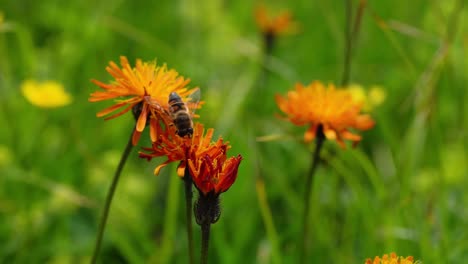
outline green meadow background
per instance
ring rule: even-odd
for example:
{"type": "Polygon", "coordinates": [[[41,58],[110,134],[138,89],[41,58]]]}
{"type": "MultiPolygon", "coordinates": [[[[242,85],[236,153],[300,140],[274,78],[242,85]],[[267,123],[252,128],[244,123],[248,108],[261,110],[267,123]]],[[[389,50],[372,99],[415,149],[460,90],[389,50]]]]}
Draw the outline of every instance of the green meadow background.
{"type": "MultiPolygon", "coordinates": [[[[133,64],[137,58],[164,63],[192,80],[191,87],[200,86],[205,105],[199,111],[201,121],[231,143],[230,157],[240,153],[243,157],[237,180],[230,190],[222,195],[222,212],[220,220],[212,226],[209,263],[298,263],[304,184],[314,146],[300,143],[305,127],[296,127],[279,118],[273,95],[286,93],[296,82],[309,83],[314,80],[339,84],[342,78],[345,41],[345,1],[264,1],[269,10],[289,9],[299,25],[298,33],[279,37],[268,60],[262,58],[262,38],[253,18],[256,1],[201,0],[157,1],[0,0],[3,21],[0,25],[0,263],[88,263],[92,254],[100,215],[111,179],[134,124],[130,114],[106,122],[95,114],[112,102],[88,103],[89,94],[98,88],[89,80],[112,81],[105,69],[109,61],[117,61],[122,54],[133,64]],[[26,79],[59,81],[74,98],[71,104],[62,108],[46,109],[33,106],[22,96],[20,85],[26,79]],[[258,142],[257,136],[280,135],[276,141],[258,142]],[[266,79],[258,81],[265,68],[266,79]]],[[[468,258],[468,137],[468,12],[463,0],[417,1],[368,1],[352,57],[350,81],[367,89],[373,85],[382,86],[386,94],[384,103],[370,112],[377,123],[373,129],[362,133],[363,139],[357,148],[340,149],[333,141],[326,141],[312,191],[310,263],[363,263],[366,258],[393,252],[405,256],[411,255],[427,263],[464,263],[468,258]]],[[[149,161],[137,158],[139,149],[150,144],[148,136],[143,136],[126,165],[114,198],[99,260],[103,263],[187,263],[187,244],[184,218],[183,183],[175,174],[175,164],[165,168],[159,176],[153,176],[153,169],[165,159],[149,161]]],[[[199,227],[194,223],[196,254],[198,260],[200,244],[199,227]]],[[[355,13],[358,2],[353,0],[355,13]]]]}

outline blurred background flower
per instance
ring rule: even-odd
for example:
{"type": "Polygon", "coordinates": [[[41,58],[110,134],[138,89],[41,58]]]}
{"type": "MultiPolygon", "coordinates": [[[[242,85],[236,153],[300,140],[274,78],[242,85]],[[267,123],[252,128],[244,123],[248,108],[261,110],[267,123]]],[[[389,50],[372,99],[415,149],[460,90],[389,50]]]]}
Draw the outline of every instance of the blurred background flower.
{"type": "Polygon", "coordinates": [[[282,10],[274,14],[263,4],[256,6],[255,13],[255,20],[257,25],[262,33],[266,35],[272,35],[276,36],[296,33],[298,29],[298,25],[296,21],[293,20],[291,12],[287,10],[282,10]]]}
{"type": "Polygon", "coordinates": [[[374,126],[374,122],[370,116],[360,113],[362,102],[353,100],[350,91],[343,89],[337,89],[331,84],[326,86],[316,81],[306,86],[299,83],[295,85],[295,90],[289,91],[286,97],[276,95],[276,101],[281,111],[286,115],[285,119],[298,126],[309,125],[309,129],[304,133],[304,142],[310,142],[316,137],[317,129],[322,126],[325,137],[330,140],[336,140],[344,148],[344,140],[350,140],[356,143],[361,140],[361,136],[352,133],[352,129],[359,130],[368,130],[374,126]]]}
{"type": "Polygon", "coordinates": [[[358,84],[351,84],[345,88],[351,93],[353,100],[362,104],[362,110],[365,112],[372,112],[375,108],[379,106],[385,101],[386,95],[384,88],[378,85],[374,85],[370,86],[367,90],[362,86],[358,84]]]}
{"type": "Polygon", "coordinates": [[[21,90],[24,97],[32,104],[41,108],[55,108],[62,107],[68,105],[72,102],[72,97],[69,93],[65,91],[63,85],[55,81],[48,81],[40,82],[33,80],[25,80],[21,85],[21,90]]]}
{"type": "Polygon", "coordinates": [[[420,263],[418,262],[414,262],[414,258],[411,256],[406,257],[400,256],[402,257],[397,256],[396,253],[391,253],[390,255],[386,254],[381,257],[377,256],[372,260],[371,259],[367,259],[364,264],[409,264],[420,263]]]}

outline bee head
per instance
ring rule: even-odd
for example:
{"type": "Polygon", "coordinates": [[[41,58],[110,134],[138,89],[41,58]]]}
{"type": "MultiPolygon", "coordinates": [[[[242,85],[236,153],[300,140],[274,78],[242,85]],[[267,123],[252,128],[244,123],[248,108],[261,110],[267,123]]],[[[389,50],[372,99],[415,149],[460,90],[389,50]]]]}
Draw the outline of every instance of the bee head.
{"type": "Polygon", "coordinates": [[[175,92],[171,92],[169,96],[169,98],[168,102],[175,101],[181,101],[181,97],[175,92]]]}

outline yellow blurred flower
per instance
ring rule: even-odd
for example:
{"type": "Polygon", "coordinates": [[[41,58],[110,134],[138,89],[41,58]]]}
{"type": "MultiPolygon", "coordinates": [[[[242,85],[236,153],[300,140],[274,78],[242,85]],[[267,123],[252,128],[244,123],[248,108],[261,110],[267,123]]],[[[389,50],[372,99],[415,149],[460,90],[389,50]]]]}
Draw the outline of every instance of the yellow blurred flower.
{"type": "Polygon", "coordinates": [[[63,85],[59,83],[54,81],[50,81],[38,82],[34,80],[25,80],[21,85],[21,90],[24,97],[32,104],[39,107],[44,108],[55,108],[65,106],[71,103],[72,99],[71,95],[65,91],[63,85]]]}
{"type": "Polygon", "coordinates": [[[415,264],[419,262],[414,262],[414,258],[412,256],[404,257],[399,257],[394,253],[389,254],[391,255],[386,254],[381,257],[377,256],[373,259],[375,260],[367,259],[364,264],[415,264]]]}
{"type": "Polygon", "coordinates": [[[10,23],[12,22],[6,20],[5,17],[5,15],[1,9],[0,12],[0,33],[4,33],[7,32],[12,31],[14,27],[14,23],[10,23]]]}
{"type": "Polygon", "coordinates": [[[364,104],[367,98],[366,93],[364,89],[361,85],[356,84],[352,84],[347,87],[348,90],[351,94],[354,101],[364,104]]]}
{"type": "Polygon", "coordinates": [[[350,84],[347,88],[350,92],[353,98],[353,100],[362,104],[362,110],[365,112],[371,112],[375,108],[383,103],[386,97],[384,89],[380,86],[374,85],[370,87],[368,93],[361,85],[355,84],[350,84]]]}
{"type": "Polygon", "coordinates": [[[0,168],[7,165],[11,164],[13,158],[12,158],[13,156],[10,149],[6,146],[2,145],[0,145],[0,168]]]}
{"type": "Polygon", "coordinates": [[[370,104],[374,107],[378,106],[383,103],[386,97],[386,94],[383,88],[383,87],[376,85],[372,86],[371,86],[368,93],[368,100],[370,104]]]}

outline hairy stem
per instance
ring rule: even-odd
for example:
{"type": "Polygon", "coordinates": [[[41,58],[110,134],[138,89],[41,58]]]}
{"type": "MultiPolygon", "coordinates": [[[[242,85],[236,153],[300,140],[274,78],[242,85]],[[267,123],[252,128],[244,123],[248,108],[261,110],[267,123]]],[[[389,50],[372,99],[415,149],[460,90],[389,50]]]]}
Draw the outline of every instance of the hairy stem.
{"type": "Polygon", "coordinates": [[[206,221],[201,225],[202,237],[202,242],[201,255],[201,259],[200,263],[203,264],[207,264],[208,262],[208,251],[209,245],[210,229],[211,223],[206,221]]]}
{"type": "Polygon", "coordinates": [[[100,221],[96,242],[92,258],[91,263],[96,263],[101,246],[104,232],[106,225],[109,212],[112,201],[119,179],[124,166],[131,151],[133,147],[132,140],[133,130],[129,139],[116,170],[110,187],[107,194],[104,207],[100,221]]]}

